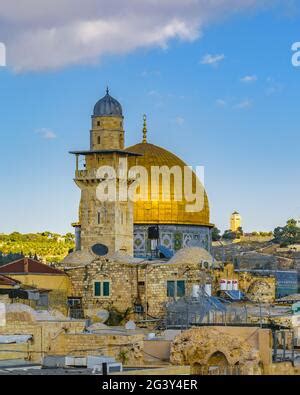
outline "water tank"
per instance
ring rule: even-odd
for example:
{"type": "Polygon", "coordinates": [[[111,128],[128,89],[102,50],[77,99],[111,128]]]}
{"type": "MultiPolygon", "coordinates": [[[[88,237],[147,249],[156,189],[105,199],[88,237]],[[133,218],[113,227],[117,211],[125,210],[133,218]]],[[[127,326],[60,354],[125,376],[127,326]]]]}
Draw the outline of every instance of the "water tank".
{"type": "Polygon", "coordinates": [[[192,289],[192,297],[197,298],[199,297],[200,285],[198,284],[193,284],[192,289]]]}
{"type": "Polygon", "coordinates": [[[232,290],[238,290],[239,289],[238,286],[238,280],[233,280],[232,283],[232,290]]]}
{"type": "Polygon", "coordinates": [[[223,291],[227,290],[227,280],[225,279],[221,279],[220,282],[220,290],[223,291]]]}
{"type": "Polygon", "coordinates": [[[208,296],[211,296],[212,291],[212,287],[211,284],[205,284],[205,291],[208,296]]]}

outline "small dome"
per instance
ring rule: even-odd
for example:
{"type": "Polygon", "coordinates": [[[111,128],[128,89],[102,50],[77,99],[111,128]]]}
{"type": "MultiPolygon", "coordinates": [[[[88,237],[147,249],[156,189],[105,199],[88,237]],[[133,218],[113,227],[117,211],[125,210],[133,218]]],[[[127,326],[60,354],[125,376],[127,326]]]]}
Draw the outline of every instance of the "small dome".
{"type": "Polygon", "coordinates": [[[108,88],[107,87],[106,94],[106,95],[97,102],[94,107],[93,115],[96,116],[118,116],[122,117],[122,108],[120,103],[115,99],[111,96],[110,96],[108,88]]]}
{"type": "Polygon", "coordinates": [[[173,264],[182,264],[189,263],[187,264],[193,263],[197,264],[203,261],[207,262],[210,266],[213,264],[213,258],[211,254],[206,250],[200,247],[186,247],[181,249],[170,259],[168,263],[173,264]]]}

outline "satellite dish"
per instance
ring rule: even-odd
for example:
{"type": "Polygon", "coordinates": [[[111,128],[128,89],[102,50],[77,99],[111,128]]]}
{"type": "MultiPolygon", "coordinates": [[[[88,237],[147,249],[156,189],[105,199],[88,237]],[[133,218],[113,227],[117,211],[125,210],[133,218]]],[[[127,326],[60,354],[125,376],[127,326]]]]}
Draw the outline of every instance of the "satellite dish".
{"type": "Polygon", "coordinates": [[[108,247],[106,245],[102,244],[97,244],[93,245],[91,249],[92,249],[92,251],[95,255],[102,256],[106,255],[108,252],[108,247]]]}

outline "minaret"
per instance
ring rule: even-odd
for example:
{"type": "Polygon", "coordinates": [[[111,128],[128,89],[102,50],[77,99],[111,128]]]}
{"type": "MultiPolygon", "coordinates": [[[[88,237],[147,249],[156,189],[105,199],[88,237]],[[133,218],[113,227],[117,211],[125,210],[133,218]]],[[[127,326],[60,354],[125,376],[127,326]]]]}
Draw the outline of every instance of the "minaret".
{"type": "Polygon", "coordinates": [[[122,108],[119,102],[109,95],[109,90],[107,87],[106,91],[106,95],[96,103],[92,117],[92,128],[90,134],[90,150],[124,149],[124,136],[123,121],[122,108]]]}
{"type": "Polygon", "coordinates": [[[90,151],[73,151],[72,154],[76,155],[76,163],[75,182],[81,190],[81,198],[79,212],[79,223],[74,224],[77,235],[76,250],[90,250],[98,255],[123,251],[130,255],[133,255],[133,202],[119,197],[121,187],[128,186],[127,173],[124,163],[130,156],[138,155],[124,150],[124,136],[122,108],[119,102],[111,96],[107,88],[106,95],[95,104],[92,118],[92,128],[90,132],[90,151]],[[99,188],[104,188],[104,183],[116,186],[116,198],[112,201],[99,199],[99,188]],[[104,165],[114,170],[114,175],[99,176],[99,169],[103,169],[104,165]],[[80,166],[82,158],[84,163],[80,166]],[[122,161],[122,171],[120,165],[122,161]]]}
{"type": "Polygon", "coordinates": [[[230,219],[230,229],[232,232],[236,232],[239,227],[241,227],[241,218],[240,214],[236,211],[232,213],[230,219]]]}

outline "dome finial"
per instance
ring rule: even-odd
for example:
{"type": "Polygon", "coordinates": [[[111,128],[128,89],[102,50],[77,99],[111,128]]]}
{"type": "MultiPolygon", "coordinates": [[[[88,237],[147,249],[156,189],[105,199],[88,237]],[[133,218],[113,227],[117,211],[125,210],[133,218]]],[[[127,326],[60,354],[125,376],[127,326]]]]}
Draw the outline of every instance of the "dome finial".
{"type": "Polygon", "coordinates": [[[106,89],[106,93],[108,96],[109,92],[109,87],[107,85],[106,89]]]}
{"type": "Polygon", "coordinates": [[[143,120],[143,138],[142,142],[145,143],[147,143],[147,118],[145,114],[144,113],[143,120]]]}

